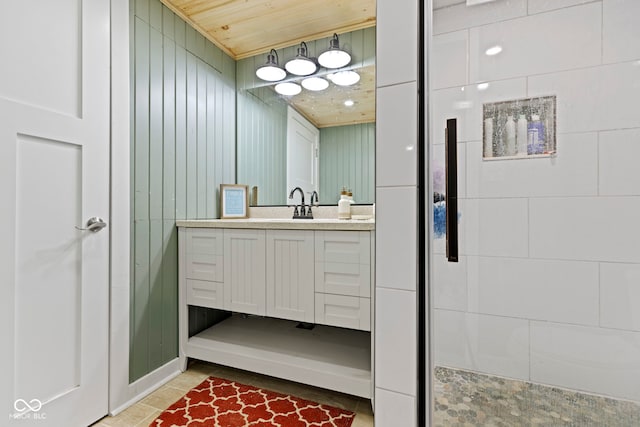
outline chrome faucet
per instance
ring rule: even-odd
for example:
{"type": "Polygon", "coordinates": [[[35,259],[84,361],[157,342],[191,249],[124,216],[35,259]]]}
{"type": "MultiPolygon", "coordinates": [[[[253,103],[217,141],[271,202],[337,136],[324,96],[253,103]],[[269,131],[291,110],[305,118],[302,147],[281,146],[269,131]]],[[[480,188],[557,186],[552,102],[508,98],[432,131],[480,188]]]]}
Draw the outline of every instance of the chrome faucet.
{"type": "Polygon", "coordinates": [[[304,192],[300,187],[296,187],[289,193],[289,199],[293,199],[295,192],[298,191],[301,197],[301,202],[300,206],[294,205],[293,219],[314,219],[311,211],[311,207],[307,210],[305,203],[304,192]]]}

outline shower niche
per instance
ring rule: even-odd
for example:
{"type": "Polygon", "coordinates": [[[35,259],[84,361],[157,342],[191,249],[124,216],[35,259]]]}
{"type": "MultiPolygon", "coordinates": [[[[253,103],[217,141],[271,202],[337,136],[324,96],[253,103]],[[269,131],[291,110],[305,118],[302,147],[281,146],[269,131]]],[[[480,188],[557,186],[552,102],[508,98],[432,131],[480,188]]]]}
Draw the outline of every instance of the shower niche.
{"type": "Polygon", "coordinates": [[[483,104],[483,160],[512,159],[518,159],[555,156],[556,152],[556,96],[545,96],[483,104]]]}

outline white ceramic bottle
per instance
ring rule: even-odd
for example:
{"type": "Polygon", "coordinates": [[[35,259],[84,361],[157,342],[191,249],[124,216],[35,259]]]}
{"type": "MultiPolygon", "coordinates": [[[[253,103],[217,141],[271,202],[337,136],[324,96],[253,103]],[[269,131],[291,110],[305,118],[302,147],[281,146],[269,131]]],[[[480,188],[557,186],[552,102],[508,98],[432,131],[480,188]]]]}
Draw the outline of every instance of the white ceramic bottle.
{"type": "Polygon", "coordinates": [[[504,138],[505,156],[514,156],[516,153],[516,125],[513,116],[509,115],[506,122],[505,127],[504,138]]]}
{"type": "Polygon", "coordinates": [[[351,200],[349,200],[348,192],[344,188],[341,192],[340,199],[338,202],[338,219],[351,219],[351,200]]]}
{"type": "Polygon", "coordinates": [[[517,123],[516,143],[517,147],[517,155],[522,156],[527,156],[527,120],[524,114],[520,114],[517,123]]]}

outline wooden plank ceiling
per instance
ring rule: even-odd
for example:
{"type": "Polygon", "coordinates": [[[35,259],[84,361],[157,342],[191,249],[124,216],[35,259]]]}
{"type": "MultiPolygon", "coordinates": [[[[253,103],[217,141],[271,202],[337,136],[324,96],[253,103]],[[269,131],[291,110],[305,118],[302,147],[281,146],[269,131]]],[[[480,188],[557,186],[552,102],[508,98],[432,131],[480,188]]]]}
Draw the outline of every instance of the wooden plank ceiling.
{"type": "MultiPolygon", "coordinates": [[[[271,49],[278,49],[317,39],[373,26],[376,22],[376,9],[375,0],[160,0],[164,4],[235,60],[266,53],[271,49]]],[[[375,120],[375,73],[374,67],[368,67],[366,74],[354,88],[353,94],[349,96],[356,104],[348,111],[349,117],[346,122],[333,124],[361,123],[375,120]]],[[[323,107],[321,100],[340,99],[347,97],[345,88],[339,88],[293,100],[292,104],[319,127],[331,126],[331,120],[336,118],[335,107],[323,107]]]]}

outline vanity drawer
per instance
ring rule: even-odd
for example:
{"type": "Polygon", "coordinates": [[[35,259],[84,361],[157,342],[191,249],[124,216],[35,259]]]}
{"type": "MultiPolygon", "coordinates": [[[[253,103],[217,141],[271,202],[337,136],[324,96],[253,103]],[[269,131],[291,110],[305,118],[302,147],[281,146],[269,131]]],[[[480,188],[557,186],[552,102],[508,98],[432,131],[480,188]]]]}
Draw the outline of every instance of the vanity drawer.
{"type": "Polygon", "coordinates": [[[341,295],[370,298],[371,280],[371,269],[370,265],[329,262],[318,262],[315,266],[315,292],[341,295]]]}
{"type": "Polygon", "coordinates": [[[223,229],[205,228],[188,228],[186,231],[186,254],[198,254],[219,255],[223,254],[223,229]]]}
{"type": "Polygon", "coordinates": [[[366,231],[315,231],[315,258],[316,262],[320,262],[327,263],[331,262],[357,264],[370,264],[371,241],[370,232],[366,231]]]}
{"type": "Polygon", "coordinates": [[[185,267],[186,273],[186,278],[190,279],[210,281],[222,282],[224,278],[223,273],[224,263],[222,255],[215,255],[194,253],[196,254],[187,253],[186,258],[186,263],[185,267]]]}
{"type": "Polygon", "coordinates": [[[223,297],[224,287],[223,283],[207,281],[186,279],[187,304],[192,305],[212,308],[223,309],[223,297]]]}
{"type": "Polygon", "coordinates": [[[340,295],[315,293],[315,323],[320,324],[369,331],[371,330],[370,312],[371,310],[371,300],[368,298],[364,298],[340,295]]]}

